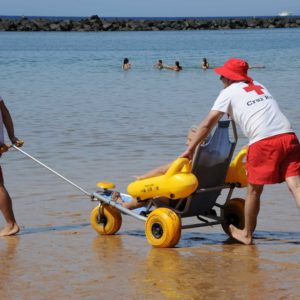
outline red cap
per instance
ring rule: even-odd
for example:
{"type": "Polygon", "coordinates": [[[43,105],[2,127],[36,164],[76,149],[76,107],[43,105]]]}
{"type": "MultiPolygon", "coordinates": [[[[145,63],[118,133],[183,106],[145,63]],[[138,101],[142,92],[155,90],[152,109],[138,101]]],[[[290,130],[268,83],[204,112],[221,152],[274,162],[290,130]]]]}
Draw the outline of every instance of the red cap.
{"type": "Polygon", "coordinates": [[[253,80],[252,78],[247,75],[247,70],[248,72],[249,67],[248,63],[244,60],[236,58],[230,58],[225,62],[224,66],[219,67],[214,69],[215,72],[220,75],[224,76],[224,77],[234,81],[248,81],[252,82],[253,80]]]}

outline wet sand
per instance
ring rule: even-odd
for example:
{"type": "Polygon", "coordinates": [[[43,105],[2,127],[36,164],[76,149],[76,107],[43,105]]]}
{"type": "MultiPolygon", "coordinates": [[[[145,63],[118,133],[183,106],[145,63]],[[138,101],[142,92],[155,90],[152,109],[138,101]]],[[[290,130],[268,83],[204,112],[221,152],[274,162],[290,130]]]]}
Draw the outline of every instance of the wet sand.
{"type": "Polygon", "coordinates": [[[179,244],[173,249],[155,249],[148,245],[144,234],[143,223],[124,215],[121,229],[116,236],[100,236],[89,226],[89,214],[94,205],[83,198],[71,193],[64,199],[55,196],[55,192],[42,195],[48,201],[41,201],[41,195],[14,200],[16,214],[20,216],[21,231],[19,235],[0,239],[0,299],[71,299],[75,300],[80,299],[300,299],[300,214],[284,185],[279,185],[265,191],[254,245],[246,246],[230,241],[219,226],[196,229],[184,230],[179,244]]]}

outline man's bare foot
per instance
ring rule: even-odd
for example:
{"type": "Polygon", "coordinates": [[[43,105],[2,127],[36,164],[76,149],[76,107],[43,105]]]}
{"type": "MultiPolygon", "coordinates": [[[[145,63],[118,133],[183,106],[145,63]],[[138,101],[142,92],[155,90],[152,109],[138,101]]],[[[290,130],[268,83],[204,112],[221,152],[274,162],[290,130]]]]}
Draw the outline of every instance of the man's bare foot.
{"type": "Polygon", "coordinates": [[[0,232],[0,237],[7,236],[9,236],[17,234],[20,230],[19,226],[15,223],[14,224],[5,226],[0,232]]]}
{"type": "Polygon", "coordinates": [[[232,225],[229,225],[229,230],[232,237],[238,241],[244,244],[248,245],[252,244],[252,236],[250,236],[243,230],[241,230],[232,225]]]}

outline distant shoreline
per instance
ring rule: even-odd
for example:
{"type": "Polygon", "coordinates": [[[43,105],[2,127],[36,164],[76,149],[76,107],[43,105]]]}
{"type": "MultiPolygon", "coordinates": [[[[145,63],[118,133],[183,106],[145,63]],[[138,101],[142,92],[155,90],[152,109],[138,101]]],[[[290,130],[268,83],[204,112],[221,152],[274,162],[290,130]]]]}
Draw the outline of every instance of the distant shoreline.
{"type": "Polygon", "coordinates": [[[149,31],[172,30],[207,30],[230,29],[248,29],[271,28],[300,28],[300,16],[289,16],[285,17],[275,16],[271,16],[249,17],[251,16],[239,17],[167,17],[163,18],[159,17],[123,17],[105,17],[101,18],[96,15],[89,17],[47,17],[31,16],[27,17],[23,16],[0,16],[0,31],[149,31]]]}
{"type": "MultiPolygon", "coordinates": [[[[134,16],[128,17],[130,16],[114,16],[98,17],[105,20],[157,20],[161,21],[168,20],[176,20],[193,19],[197,20],[216,19],[260,19],[283,18],[300,18],[300,15],[281,16],[277,15],[270,15],[268,16],[196,16],[198,17],[192,16],[185,16],[163,17],[152,17],[134,16]]],[[[32,19],[38,19],[59,20],[80,20],[89,18],[91,16],[37,16],[15,15],[0,15],[0,19],[11,19],[13,20],[25,18],[32,19]]]]}

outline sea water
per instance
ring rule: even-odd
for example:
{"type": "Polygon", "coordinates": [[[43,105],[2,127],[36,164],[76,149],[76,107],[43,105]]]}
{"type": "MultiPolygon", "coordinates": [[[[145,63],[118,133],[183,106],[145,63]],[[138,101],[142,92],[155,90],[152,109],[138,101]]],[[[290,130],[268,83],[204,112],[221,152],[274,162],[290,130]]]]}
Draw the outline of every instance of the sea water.
{"type": "MultiPolygon", "coordinates": [[[[248,30],[129,32],[0,32],[0,92],[14,119],[16,136],[25,140],[24,150],[71,180],[92,192],[97,181],[114,181],[120,190],[125,191],[127,184],[134,180],[133,176],[142,174],[149,169],[173,161],[185,148],[185,138],[190,125],[199,123],[208,112],[222,88],[222,83],[212,69],[204,71],[200,68],[202,58],[206,57],[212,68],[222,65],[229,57],[245,58],[251,66],[265,66],[265,68],[254,68],[249,71],[250,76],[267,86],[293,125],[296,132],[300,134],[299,78],[300,72],[300,29],[255,29],[248,30]],[[183,67],[183,71],[156,70],[153,66],[159,58],[166,64],[171,65],[178,59],[183,67]],[[120,66],[125,57],[129,58],[133,69],[124,72],[120,66]]],[[[63,206],[68,197],[76,197],[82,193],[16,151],[10,151],[1,158],[7,186],[14,198],[20,198],[28,204],[50,199],[60,199],[63,206]]],[[[247,142],[239,130],[238,149],[247,142]]]]}
{"type": "MultiPolygon", "coordinates": [[[[251,65],[265,65],[265,68],[251,69],[249,74],[268,87],[291,122],[296,132],[300,134],[299,107],[300,29],[254,30],[145,32],[54,33],[50,32],[0,32],[0,92],[13,117],[17,137],[25,140],[24,150],[90,192],[96,191],[95,182],[102,180],[115,181],[118,190],[124,191],[133,177],[161,164],[171,161],[184,150],[185,136],[190,125],[199,123],[209,110],[222,87],[219,77],[212,70],[202,71],[199,64],[205,56],[213,67],[222,65],[226,59],[233,56],[247,59],[251,65]],[[178,73],[166,70],[157,70],[152,67],[158,58],[171,65],[178,59],[184,69],[178,73]],[[128,57],[132,64],[132,70],[125,72],[120,68],[124,57],[128,57]]],[[[2,155],[1,162],[7,187],[13,200],[15,214],[21,229],[20,235],[0,240],[1,275],[0,282],[6,282],[0,290],[0,299],[42,299],[47,298],[98,299],[103,293],[107,298],[158,299],[228,299],[266,299],[281,298],[296,299],[299,294],[299,234],[300,222],[299,213],[285,184],[266,187],[262,197],[259,220],[255,234],[255,245],[248,247],[229,243],[220,226],[190,229],[183,231],[177,249],[153,249],[146,241],[143,223],[123,214],[122,228],[115,237],[98,235],[88,224],[90,211],[96,205],[78,190],[15,150],[2,155]]],[[[245,197],[246,189],[234,190],[232,197],[245,197]]],[[[247,142],[239,130],[238,149],[247,142]]],[[[0,215],[0,227],[5,223],[0,215]]],[[[221,197],[226,196],[227,190],[223,190],[221,197]]]]}

